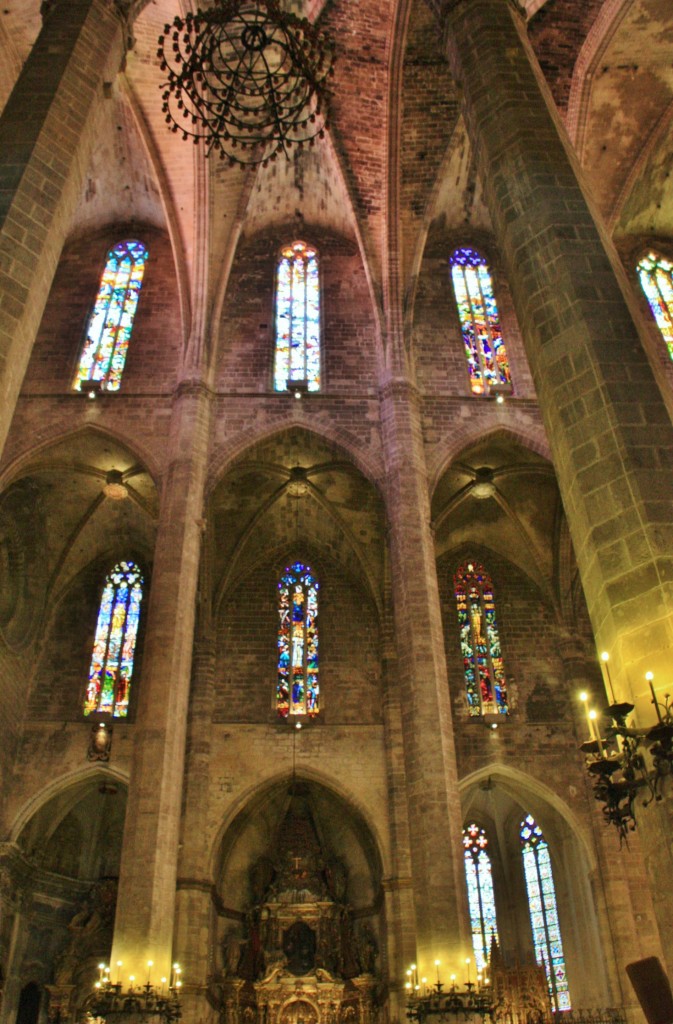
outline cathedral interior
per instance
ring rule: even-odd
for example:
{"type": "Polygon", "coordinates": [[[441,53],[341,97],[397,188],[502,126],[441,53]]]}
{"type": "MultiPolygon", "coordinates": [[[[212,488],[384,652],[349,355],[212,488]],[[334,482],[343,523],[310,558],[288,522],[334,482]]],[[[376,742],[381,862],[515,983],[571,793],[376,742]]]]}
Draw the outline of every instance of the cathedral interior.
{"type": "Polygon", "coordinates": [[[334,44],[327,111],[311,142],[256,162],[225,158],[168,129],[159,41],[192,0],[3,0],[0,12],[0,1012],[2,1024],[68,1024],[107,1016],[94,1000],[112,988],[170,990],[187,1024],[399,1024],[436,983],[499,988],[500,1021],[520,1024],[613,1009],[631,1022],[644,1020],[626,965],[654,958],[673,977],[673,478],[673,5],[662,0],[282,0],[282,17],[304,18],[334,44]]]}

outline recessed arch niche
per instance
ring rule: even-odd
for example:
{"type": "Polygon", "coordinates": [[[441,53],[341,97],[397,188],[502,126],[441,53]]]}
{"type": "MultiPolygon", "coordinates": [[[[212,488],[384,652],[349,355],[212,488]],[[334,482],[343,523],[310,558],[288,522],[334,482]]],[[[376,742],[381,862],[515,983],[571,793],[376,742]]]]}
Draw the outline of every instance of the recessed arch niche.
{"type": "Polygon", "coordinates": [[[601,895],[600,878],[585,835],[581,831],[573,813],[559,794],[522,772],[500,766],[490,766],[470,775],[460,786],[464,825],[474,821],[487,832],[491,860],[501,951],[507,965],[531,963],[535,959],[519,834],[522,821],[530,813],[542,830],[549,849],[571,999],[574,1006],[611,1005],[615,998],[610,989],[599,926],[601,895]]]}
{"type": "Polygon", "coordinates": [[[382,968],[380,953],[385,926],[382,908],[382,864],[376,839],[362,813],[343,795],[319,780],[292,776],[277,780],[253,795],[224,830],[215,859],[213,958],[217,965],[218,991],[222,1008],[254,1021],[273,1018],[279,1024],[302,1020],[318,1024],[328,1016],[328,1001],[338,1006],[339,1019],[356,1019],[370,1007],[382,968]],[[243,1003],[241,981],[247,981],[243,1003]]]}

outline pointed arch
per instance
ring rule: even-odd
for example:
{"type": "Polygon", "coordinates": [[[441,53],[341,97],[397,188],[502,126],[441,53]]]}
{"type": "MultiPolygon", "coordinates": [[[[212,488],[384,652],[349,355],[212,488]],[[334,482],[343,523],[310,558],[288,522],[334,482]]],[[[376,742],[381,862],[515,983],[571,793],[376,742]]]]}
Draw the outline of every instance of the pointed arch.
{"type": "Polygon", "coordinates": [[[500,391],[511,392],[512,382],[508,358],[502,335],[499,314],[493,290],[492,278],[487,262],[476,249],[462,247],[455,250],[450,259],[452,281],[461,327],[472,393],[480,395],[500,391]]]}
{"type": "Polygon", "coordinates": [[[491,863],[486,832],[476,821],[470,821],[463,829],[464,862],[468,895],[468,903],[470,916],[473,948],[478,971],[484,971],[488,964],[491,945],[493,940],[499,943],[491,863]]]}
{"type": "Polygon", "coordinates": [[[569,990],[559,922],[552,868],[548,845],[541,829],[529,813],[521,823],[520,836],[526,885],[536,958],[545,968],[553,1010],[557,1012],[571,1009],[569,990]]]}
{"type": "Polygon", "coordinates": [[[291,382],[303,383],[310,392],[321,390],[321,330],[319,262],[316,248],[298,239],[282,248],[276,266],[275,325],[274,390],[283,392],[289,389],[291,382]]]}
{"type": "Polygon", "coordinates": [[[100,382],[107,391],[119,390],[149,251],[142,242],[137,240],[126,240],[118,243],[108,252],[92,314],[89,319],[86,335],[73,385],[73,390],[81,390],[83,385],[90,382],[100,382]]]}
{"type": "Polygon", "coordinates": [[[468,561],[458,569],[454,577],[454,589],[457,606],[461,653],[463,661],[467,700],[470,716],[480,716],[486,714],[507,714],[509,709],[505,676],[491,578],[482,565],[468,561]]]}
{"type": "Polygon", "coordinates": [[[278,584],[278,612],[279,616],[278,643],[277,712],[282,719],[291,715],[315,717],[319,712],[319,672],[318,595],[320,584],[310,567],[298,561],[286,567],[280,577],[278,584]]]}
{"type": "Polygon", "coordinates": [[[88,681],[83,709],[84,717],[93,714],[108,714],[116,718],[127,718],[144,583],[142,574],[136,563],[123,561],[116,564],[106,577],[100,603],[88,681]]]}

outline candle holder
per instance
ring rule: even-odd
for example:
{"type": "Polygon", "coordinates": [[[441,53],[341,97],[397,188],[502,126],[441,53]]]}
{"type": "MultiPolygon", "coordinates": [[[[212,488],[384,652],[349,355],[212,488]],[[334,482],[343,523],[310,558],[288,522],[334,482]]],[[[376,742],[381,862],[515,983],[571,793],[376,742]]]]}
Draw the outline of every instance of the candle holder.
{"type": "Polygon", "coordinates": [[[423,1024],[429,1018],[464,1015],[465,1017],[476,1014],[483,1019],[492,1018],[499,1004],[493,993],[490,985],[467,981],[461,986],[453,982],[446,993],[442,982],[438,980],[431,987],[429,991],[424,992],[417,988],[411,990],[408,997],[406,1014],[408,1019],[423,1024]]]}
{"type": "Polygon", "coordinates": [[[85,1010],[90,1018],[104,1018],[108,1024],[129,1024],[133,1018],[144,1021],[156,1016],[163,1024],[172,1024],[180,1019],[182,1014],[179,998],[180,981],[173,971],[172,983],[167,990],[159,989],[148,980],[145,984],[136,986],[131,980],[129,986],[125,988],[120,981],[112,984],[109,968],[98,968],[102,971],[100,979],[96,984],[94,991],[85,1004],[85,1010]]]}
{"type": "Polygon", "coordinates": [[[626,702],[613,702],[601,713],[602,719],[611,722],[601,735],[601,716],[595,719],[595,730],[590,728],[591,738],[580,745],[580,749],[585,755],[587,769],[593,785],[595,798],[603,804],[603,812],[606,822],[616,828],[620,838],[620,845],[628,839],[628,833],[636,829],[636,796],[643,794],[642,806],[646,807],[653,801],[660,801],[663,797],[662,789],[664,782],[673,775],[673,708],[669,694],[665,694],[663,704],[657,700],[652,673],[646,675],[652,694],[652,701],[659,721],[652,727],[639,728],[631,726],[628,720],[635,706],[626,702]]]}

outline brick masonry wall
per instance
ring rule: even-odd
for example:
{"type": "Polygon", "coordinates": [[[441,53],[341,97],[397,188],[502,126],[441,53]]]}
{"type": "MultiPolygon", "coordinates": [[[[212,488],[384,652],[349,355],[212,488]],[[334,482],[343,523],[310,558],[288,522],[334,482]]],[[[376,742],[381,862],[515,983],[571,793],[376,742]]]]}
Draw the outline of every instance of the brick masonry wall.
{"type": "MultiPolygon", "coordinates": [[[[319,609],[319,652],[321,671],[321,709],[319,721],[330,725],[359,724],[381,724],[381,691],[378,622],[370,601],[343,573],[343,567],[336,563],[313,567],[320,582],[319,609]]],[[[224,600],[219,618],[214,721],[219,722],[266,722],[275,720],[275,694],[277,667],[277,575],[275,567],[265,564],[237,583],[224,600]]]]}
{"type": "Polygon", "coordinates": [[[351,394],[355,385],[360,392],[376,385],[376,330],[363,265],[353,241],[334,236],[319,228],[294,224],[279,230],[241,242],[233,266],[223,311],[219,347],[220,359],[216,374],[216,389],[227,392],[273,392],[273,365],[275,341],[274,303],[276,262],[281,245],[300,239],[316,246],[320,263],[322,342],[322,391],[331,396],[351,394]]]}
{"type": "Polygon", "coordinates": [[[172,390],[176,381],[180,357],[181,325],[173,258],[168,237],[154,228],[136,225],[112,225],[105,230],[71,242],[63,251],[28,368],[23,387],[23,394],[70,393],[108,251],[118,242],[128,239],[138,239],[146,245],[149,253],[135,317],[119,394],[138,392],[158,393],[172,390]]]}
{"type": "Polygon", "coordinates": [[[532,17],[528,25],[529,37],[558,107],[563,113],[567,108],[573,69],[582,45],[602,6],[603,0],[547,0],[543,7],[532,17]]]}

